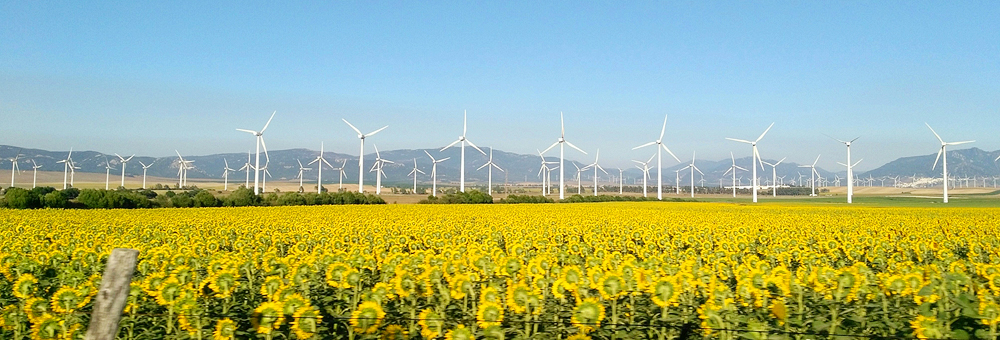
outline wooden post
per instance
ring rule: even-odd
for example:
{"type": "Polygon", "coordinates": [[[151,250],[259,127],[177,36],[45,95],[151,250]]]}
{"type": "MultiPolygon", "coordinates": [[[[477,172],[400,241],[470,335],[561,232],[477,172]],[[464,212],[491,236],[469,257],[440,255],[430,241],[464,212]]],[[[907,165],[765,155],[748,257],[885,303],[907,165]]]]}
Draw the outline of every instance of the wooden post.
{"type": "Polygon", "coordinates": [[[129,295],[131,279],[137,262],[138,250],[123,248],[115,248],[109,257],[107,264],[95,302],[89,326],[85,336],[85,340],[114,340],[119,327],[119,322],[129,295]]]}

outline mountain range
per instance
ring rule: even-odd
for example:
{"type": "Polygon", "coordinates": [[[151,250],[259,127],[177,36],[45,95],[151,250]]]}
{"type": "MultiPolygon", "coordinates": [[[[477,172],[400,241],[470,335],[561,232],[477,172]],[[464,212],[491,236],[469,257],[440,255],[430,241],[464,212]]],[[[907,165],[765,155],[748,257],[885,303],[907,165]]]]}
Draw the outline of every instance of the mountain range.
{"type": "MultiPolygon", "coordinates": [[[[456,183],[459,178],[460,149],[450,148],[444,151],[433,149],[409,149],[380,151],[381,157],[394,162],[385,166],[386,177],[383,182],[389,185],[412,183],[412,177],[408,177],[416,158],[417,167],[425,173],[418,179],[422,183],[430,182],[431,162],[425,151],[438,159],[451,158],[438,164],[438,183],[456,183]]],[[[989,152],[976,148],[948,151],[949,174],[958,177],[987,177],[1000,176],[1000,168],[995,161],[1000,151],[989,152]]],[[[269,180],[296,180],[299,170],[299,162],[313,170],[304,171],[304,180],[315,182],[317,175],[316,164],[306,165],[318,157],[320,151],[304,149],[270,150],[269,180]]],[[[538,182],[541,159],[538,155],[529,155],[493,150],[494,162],[507,172],[493,171],[494,183],[502,183],[506,180],[512,183],[538,182]]],[[[855,174],[860,177],[890,177],[897,176],[940,177],[941,164],[931,170],[936,154],[903,157],[866,172],[855,174]]],[[[51,151],[0,145],[0,167],[10,168],[10,159],[19,151],[19,168],[30,171],[32,159],[46,171],[63,171],[63,164],[57,162],[66,158],[69,151],[51,151]]],[[[184,156],[185,160],[192,160],[195,168],[188,170],[188,178],[221,179],[227,160],[231,169],[239,169],[249,161],[246,153],[227,153],[199,156],[184,156]]],[[[126,176],[142,176],[141,162],[147,164],[149,176],[176,178],[178,170],[178,157],[159,157],[135,156],[126,166],[126,176]]],[[[117,156],[93,151],[73,151],[72,159],[81,172],[104,172],[106,165],[110,165],[112,174],[120,174],[121,162],[117,156]]],[[[723,175],[733,162],[729,159],[717,160],[697,160],[695,164],[705,175],[695,174],[697,182],[705,178],[705,185],[714,186],[721,180],[727,185],[732,181],[729,175],[723,175]]],[[[466,150],[466,181],[484,183],[487,179],[486,169],[477,170],[489,157],[468,146],[466,150]]],[[[334,152],[326,152],[323,157],[335,167],[344,166],[344,183],[357,183],[358,157],[334,152]]],[[[690,170],[675,171],[686,167],[690,160],[684,160],[679,164],[669,158],[664,158],[664,163],[673,165],[664,168],[663,184],[673,184],[679,173],[682,185],[689,185],[690,170]]],[[[808,178],[809,169],[800,167],[797,163],[786,161],[777,166],[777,177],[785,176],[784,184],[798,183],[799,175],[808,178]]],[[[576,185],[577,167],[582,168],[587,164],[566,160],[566,185],[576,185]]],[[[627,184],[641,183],[642,172],[635,167],[622,170],[627,184]]],[[[375,161],[375,153],[365,155],[366,182],[374,181],[374,172],[369,172],[375,161]]],[[[846,170],[830,171],[817,167],[819,175],[832,180],[835,176],[846,177],[846,170]]],[[[336,183],[338,172],[324,166],[324,183],[336,183]]],[[[618,177],[619,169],[607,167],[607,175],[600,173],[601,180],[607,184],[612,176],[618,177]]],[[[230,173],[230,182],[241,182],[248,176],[244,170],[230,173]]],[[[735,159],[736,165],[750,170],[751,157],[735,159]]],[[[758,178],[771,179],[771,167],[765,165],[766,170],[758,169],[758,178]]],[[[581,173],[584,184],[593,180],[593,169],[581,173]]],[[[740,170],[737,174],[747,184],[750,176],[748,171],[740,170]]],[[[656,169],[651,168],[649,185],[655,185],[656,169]]],[[[546,156],[545,161],[556,163],[549,166],[558,166],[558,157],[546,156]]],[[[558,171],[553,171],[551,181],[558,182],[558,171]]],[[[261,153],[261,163],[265,164],[265,156],[261,153]]],[[[650,166],[655,168],[656,160],[652,159],[650,166]]],[[[769,163],[776,163],[774,159],[763,159],[769,163]]],[[[485,147],[481,149],[488,154],[491,150],[485,147]]]]}

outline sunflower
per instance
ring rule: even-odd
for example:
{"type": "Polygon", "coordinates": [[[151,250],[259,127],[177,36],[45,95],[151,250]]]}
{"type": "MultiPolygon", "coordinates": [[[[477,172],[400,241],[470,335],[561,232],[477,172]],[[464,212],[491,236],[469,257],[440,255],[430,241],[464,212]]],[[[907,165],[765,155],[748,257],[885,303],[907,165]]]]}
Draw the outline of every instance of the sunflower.
{"type": "Polygon", "coordinates": [[[351,288],[352,286],[348,279],[352,273],[357,275],[357,270],[345,263],[341,262],[336,262],[327,266],[326,275],[326,281],[329,286],[336,288],[351,288]]]}
{"type": "Polygon", "coordinates": [[[598,290],[603,298],[608,300],[612,300],[616,299],[622,295],[625,289],[627,284],[623,278],[616,273],[609,273],[601,279],[601,283],[598,290]]]}
{"type": "Polygon", "coordinates": [[[318,324],[321,322],[322,318],[317,308],[312,306],[304,306],[297,309],[292,315],[293,320],[291,324],[292,329],[298,339],[302,340],[311,338],[318,330],[318,324]]]}
{"type": "Polygon", "coordinates": [[[381,333],[380,340],[399,340],[408,339],[408,332],[402,326],[393,324],[395,325],[388,325],[381,333]]]}
{"type": "Polygon", "coordinates": [[[506,300],[508,308],[515,313],[523,313],[527,312],[533,299],[532,298],[533,292],[527,284],[523,282],[519,282],[515,284],[508,284],[510,287],[507,292],[507,298],[506,300]]]}
{"type": "Polygon", "coordinates": [[[421,335],[426,339],[433,339],[442,335],[444,326],[444,321],[441,315],[431,309],[425,309],[418,315],[419,322],[418,322],[421,327],[421,335]]]}
{"type": "Polygon", "coordinates": [[[210,277],[208,285],[211,290],[215,292],[217,297],[224,299],[231,297],[234,289],[239,286],[239,282],[237,282],[238,274],[232,270],[223,270],[216,273],[216,274],[210,277]]]}
{"type": "Polygon", "coordinates": [[[678,295],[675,289],[675,283],[668,277],[659,277],[649,288],[649,292],[651,296],[651,299],[658,307],[665,308],[672,305],[675,306],[678,304],[679,293],[678,295]]]}
{"type": "Polygon", "coordinates": [[[262,283],[260,290],[260,294],[265,296],[272,300],[277,300],[275,294],[284,287],[284,282],[280,277],[276,276],[269,276],[264,279],[263,285],[262,283]]]}
{"type": "Polygon", "coordinates": [[[44,299],[38,298],[29,298],[24,304],[23,311],[30,322],[34,323],[38,323],[41,318],[49,313],[49,302],[44,299]]]}
{"type": "Polygon", "coordinates": [[[255,331],[260,334],[270,334],[273,330],[277,330],[284,320],[283,309],[281,303],[271,301],[273,302],[264,302],[254,310],[255,331]]]}
{"type": "Polygon", "coordinates": [[[228,318],[225,318],[217,321],[213,335],[212,340],[233,340],[235,337],[235,333],[237,328],[237,324],[232,320],[228,318]]]}
{"type": "Polygon", "coordinates": [[[13,330],[23,323],[23,314],[18,310],[18,306],[11,304],[4,307],[0,312],[0,329],[13,330]]]}
{"type": "Polygon", "coordinates": [[[90,301],[89,297],[71,287],[65,286],[57,290],[52,296],[50,301],[51,303],[52,310],[57,313],[70,313],[86,305],[90,301]]]}
{"type": "Polygon", "coordinates": [[[155,297],[159,294],[162,284],[166,281],[167,277],[164,272],[154,272],[149,275],[142,283],[142,288],[145,293],[150,296],[155,297]]]}
{"type": "Polygon", "coordinates": [[[282,313],[286,315],[292,314],[300,308],[306,306],[310,305],[309,301],[304,297],[300,294],[296,293],[292,293],[287,295],[282,296],[278,301],[282,302],[283,308],[282,313]]]}
{"type": "Polygon", "coordinates": [[[366,301],[361,303],[355,311],[351,313],[350,324],[356,333],[367,334],[375,333],[384,318],[386,314],[381,307],[379,303],[371,301],[366,301]]]}
{"type": "Polygon", "coordinates": [[[994,301],[990,301],[985,299],[980,299],[979,306],[979,315],[982,317],[981,321],[984,325],[991,326],[997,325],[1000,321],[1000,307],[994,301]]]}
{"type": "Polygon", "coordinates": [[[474,333],[463,325],[460,324],[454,329],[448,331],[445,335],[445,340],[475,340],[474,333]]]}
{"type": "Polygon", "coordinates": [[[495,303],[502,303],[502,296],[497,287],[493,286],[487,286],[481,290],[480,297],[480,303],[486,303],[490,302],[495,303]]]}
{"type": "Polygon", "coordinates": [[[476,316],[477,323],[481,329],[485,329],[491,326],[499,326],[503,320],[504,314],[504,309],[499,303],[495,302],[486,301],[480,303],[476,316]]]}
{"type": "Polygon", "coordinates": [[[31,329],[31,335],[32,339],[60,339],[61,322],[64,321],[50,314],[46,313],[33,322],[31,329]]]}
{"type": "Polygon", "coordinates": [[[468,292],[472,291],[472,283],[467,275],[462,274],[458,274],[451,277],[451,280],[449,280],[449,294],[451,298],[456,300],[460,300],[466,297],[468,292]]]}
{"type": "Polygon", "coordinates": [[[587,298],[577,304],[573,310],[571,320],[577,327],[581,333],[588,333],[599,327],[601,322],[605,316],[604,306],[597,300],[593,298],[587,298]]]}
{"type": "Polygon", "coordinates": [[[419,282],[410,271],[398,269],[397,270],[396,274],[392,281],[394,292],[399,298],[407,298],[416,292],[419,282]]]}
{"type": "Polygon", "coordinates": [[[25,300],[31,297],[35,291],[38,283],[38,279],[33,275],[29,273],[25,273],[20,275],[14,284],[13,292],[14,296],[20,299],[25,300]]]}
{"type": "Polygon", "coordinates": [[[169,306],[174,304],[181,296],[184,288],[176,278],[171,276],[161,283],[159,290],[155,296],[157,303],[163,306],[169,306]]]}

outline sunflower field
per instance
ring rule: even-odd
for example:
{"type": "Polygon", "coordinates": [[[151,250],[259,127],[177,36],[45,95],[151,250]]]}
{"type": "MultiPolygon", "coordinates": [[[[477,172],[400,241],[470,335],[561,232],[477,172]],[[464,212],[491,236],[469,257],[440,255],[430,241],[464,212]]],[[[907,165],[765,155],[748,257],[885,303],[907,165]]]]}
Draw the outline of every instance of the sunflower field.
{"type": "Polygon", "coordinates": [[[0,339],[83,339],[108,254],[117,246],[141,251],[118,339],[802,339],[849,337],[884,338],[996,338],[1000,321],[1000,209],[824,207],[695,203],[622,203],[464,206],[415,205],[121,210],[0,210],[0,339]]]}

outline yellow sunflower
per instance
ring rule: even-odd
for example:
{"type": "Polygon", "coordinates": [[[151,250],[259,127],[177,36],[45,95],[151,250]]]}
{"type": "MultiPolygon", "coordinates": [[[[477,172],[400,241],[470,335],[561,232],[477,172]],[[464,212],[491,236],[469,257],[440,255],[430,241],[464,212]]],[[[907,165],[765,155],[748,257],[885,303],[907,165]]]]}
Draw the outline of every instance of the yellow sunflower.
{"type": "Polygon", "coordinates": [[[228,318],[225,318],[217,321],[213,335],[213,340],[233,340],[235,337],[235,333],[237,325],[234,321],[228,318]]]}
{"type": "Polygon", "coordinates": [[[599,327],[601,322],[605,316],[605,310],[603,305],[597,300],[593,298],[587,298],[577,304],[573,310],[571,320],[581,333],[588,333],[599,327]]]}
{"type": "Polygon", "coordinates": [[[441,315],[431,309],[425,309],[418,316],[419,321],[418,323],[421,327],[421,335],[426,339],[433,339],[442,335],[444,326],[444,321],[441,315]]]}
{"type": "Polygon", "coordinates": [[[480,303],[476,316],[477,323],[481,329],[485,329],[491,326],[499,326],[503,320],[504,314],[504,309],[500,304],[496,302],[487,301],[480,303]]]}
{"type": "Polygon", "coordinates": [[[371,301],[365,301],[360,304],[356,310],[351,313],[350,324],[356,333],[367,334],[375,333],[384,318],[386,314],[381,307],[379,303],[371,301]]]}
{"type": "Polygon", "coordinates": [[[292,316],[293,320],[291,324],[292,331],[293,331],[298,339],[302,340],[311,338],[318,330],[318,325],[322,319],[318,309],[312,306],[304,306],[297,309],[292,316]]]}

